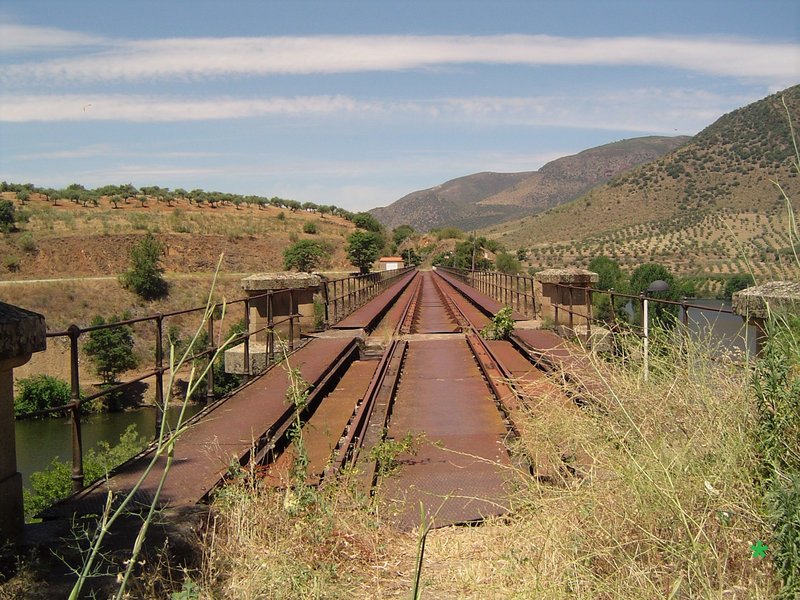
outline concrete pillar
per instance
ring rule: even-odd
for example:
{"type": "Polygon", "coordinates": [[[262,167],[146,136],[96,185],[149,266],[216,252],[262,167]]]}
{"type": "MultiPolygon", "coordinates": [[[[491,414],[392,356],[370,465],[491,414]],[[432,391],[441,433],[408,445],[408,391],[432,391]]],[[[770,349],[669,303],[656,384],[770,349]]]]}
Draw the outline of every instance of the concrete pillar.
{"type": "Polygon", "coordinates": [[[13,399],[13,369],[27,363],[33,353],[45,350],[46,344],[46,329],[44,316],[11,305],[0,302],[0,441],[0,512],[0,542],[15,539],[22,531],[24,520],[21,473],[17,472],[13,399]]]}
{"type": "Polygon", "coordinates": [[[567,289],[558,287],[558,284],[575,286],[579,288],[593,287],[599,280],[599,274],[584,269],[572,268],[565,269],[548,269],[537,272],[534,276],[534,293],[537,309],[537,318],[553,322],[556,327],[563,326],[568,327],[570,323],[570,313],[565,310],[559,310],[557,323],[556,318],[555,304],[565,305],[569,306],[571,297],[574,315],[572,321],[574,327],[580,325],[585,328],[587,320],[587,304],[591,303],[590,293],[582,289],[567,289]]]}
{"type": "MultiPolygon", "coordinates": [[[[321,281],[320,276],[307,273],[286,272],[256,274],[244,278],[240,284],[250,298],[249,325],[251,332],[258,332],[250,338],[250,373],[257,373],[265,367],[268,349],[268,330],[257,331],[266,327],[269,322],[269,297],[256,298],[270,291],[291,290],[291,298],[288,292],[276,293],[272,295],[272,322],[278,321],[286,317],[292,312],[300,314],[299,324],[296,320],[293,335],[295,340],[299,339],[301,334],[314,331],[314,295],[320,291],[321,281]]],[[[245,373],[244,352],[244,343],[225,351],[225,372],[240,374],[245,373]]],[[[281,340],[288,340],[290,330],[289,321],[274,326],[274,331],[281,340]]]]}
{"type": "Polygon", "coordinates": [[[732,300],[732,307],[734,311],[748,321],[748,325],[753,325],[756,332],[756,351],[759,356],[766,341],[766,332],[765,323],[771,313],[775,315],[786,314],[800,314],[800,283],[783,281],[776,281],[748,288],[734,293],[732,300]]]}

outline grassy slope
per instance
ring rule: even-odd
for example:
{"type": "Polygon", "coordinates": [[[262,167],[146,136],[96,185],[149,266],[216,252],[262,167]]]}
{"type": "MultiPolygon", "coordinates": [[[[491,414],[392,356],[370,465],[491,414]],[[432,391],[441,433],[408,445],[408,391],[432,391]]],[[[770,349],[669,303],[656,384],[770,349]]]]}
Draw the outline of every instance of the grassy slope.
{"type": "MultiPolygon", "coordinates": [[[[790,198],[800,198],[800,178],[792,165],[792,148],[786,114],[778,94],[723,116],[686,145],[658,160],[637,168],[593,190],[581,198],[537,216],[488,228],[482,233],[498,239],[511,248],[531,248],[534,266],[571,264],[584,265],[596,255],[614,256],[624,264],[634,265],[650,259],[665,263],[681,274],[714,275],[746,271],[748,261],[757,277],[797,277],[797,266],[786,260],[788,221],[787,207],[774,181],[780,182],[790,198]]],[[[800,85],[784,92],[793,119],[800,115],[800,85]]]]}
{"type": "MultiPolygon", "coordinates": [[[[25,207],[17,207],[30,215],[30,222],[21,224],[18,232],[0,235],[0,256],[19,257],[20,271],[10,272],[0,263],[0,279],[16,283],[0,284],[0,300],[44,314],[49,331],[65,330],[71,323],[86,326],[96,314],[106,317],[127,311],[134,317],[204,305],[220,255],[224,255],[215,295],[217,301],[243,297],[239,279],[252,273],[283,269],[283,249],[294,239],[320,239],[332,248],[325,268],[350,271],[344,252],[345,236],[354,228],[348,221],[328,215],[323,219],[317,215],[274,208],[194,207],[181,202],[172,208],[151,201],[146,209],[136,202],[114,209],[103,200],[99,207],[84,207],[61,200],[56,207],[35,195],[25,207]],[[147,231],[152,233],[167,246],[163,263],[170,286],[169,297],[159,301],[145,302],[121,286],[116,277],[127,268],[129,250],[147,231]],[[302,234],[302,225],[308,220],[316,221],[318,235],[302,234]],[[27,283],[23,280],[77,278],[71,281],[27,283]],[[81,278],[109,277],[102,280],[81,278]]],[[[52,339],[45,352],[35,354],[30,362],[15,372],[18,378],[42,372],[69,380],[68,348],[62,339],[52,339]]],[[[137,354],[144,369],[151,367],[154,335],[153,324],[136,324],[137,354]]],[[[186,335],[195,328],[200,316],[171,318],[166,326],[175,325],[186,335]]],[[[97,380],[89,362],[82,361],[81,379],[85,384],[97,380]]],[[[233,308],[223,329],[242,318],[241,309],[233,308]]],[[[14,193],[3,193],[5,199],[14,199],[14,193]]]]}

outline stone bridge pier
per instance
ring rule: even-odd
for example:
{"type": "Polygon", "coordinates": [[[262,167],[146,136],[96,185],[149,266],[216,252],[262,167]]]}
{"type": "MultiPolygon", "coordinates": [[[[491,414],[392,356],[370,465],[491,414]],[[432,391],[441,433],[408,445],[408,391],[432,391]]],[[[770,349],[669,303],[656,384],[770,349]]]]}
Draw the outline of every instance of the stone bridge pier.
{"type": "Polygon", "coordinates": [[[733,310],[750,324],[754,326],[756,333],[756,354],[760,356],[767,338],[766,323],[770,315],[795,314],[800,314],[800,283],[784,281],[775,281],[747,288],[733,294],[732,303],[733,310]]]}
{"type": "Polygon", "coordinates": [[[21,474],[17,470],[13,397],[13,369],[23,365],[30,360],[33,353],[45,350],[46,344],[46,331],[45,320],[43,316],[12,305],[0,302],[0,441],[0,513],[0,542],[16,539],[22,532],[24,524],[24,516],[21,474]]]}
{"type": "Polygon", "coordinates": [[[558,332],[567,329],[571,326],[573,330],[568,334],[573,335],[585,333],[591,310],[591,293],[582,288],[592,288],[599,282],[599,275],[592,271],[576,268],[567,268],[563,269],[548,269],[537,272],[534,276],[534,295],[537,308],[537,317],[543,320],[552,322],[558,332]],[[569,307],[571,303],[573,313],[571,318],[569,311],[562,308],[556,312],[556,305],[569,307]],[[573,289],[564,288],[563,285],[573,286],[573,289]]]}
{"type": "MultiPolygon", "coordinates": [[[[300,316],[293,329],[293,338],[298,340],[301,334],[314,331],[314,296],[321,290],[321,278],[317,275],[306,273],[289,272],[257,273],[241,280],[242,289],[249,295],[249,333],[257,332],[250,338],[249,348],[250,368],[249,373],[258,373],[266,367],[267,360],[269,332],[265,329],[270,321],[270,303],[273,322],[282,320],[294,312],[300,316]],[[269,292],[276,292],[270,297],[259,297],[269,292]],[[278,290],[290,290],[283,292],[278,290]]],[[[240,344],[225,352],[225,369],[227,373],[245,374],[244,344],[240,344]]],[[[274,325],[274,331],[277,339],[287,340],[290,333],[289,321],[274,325]]]]}

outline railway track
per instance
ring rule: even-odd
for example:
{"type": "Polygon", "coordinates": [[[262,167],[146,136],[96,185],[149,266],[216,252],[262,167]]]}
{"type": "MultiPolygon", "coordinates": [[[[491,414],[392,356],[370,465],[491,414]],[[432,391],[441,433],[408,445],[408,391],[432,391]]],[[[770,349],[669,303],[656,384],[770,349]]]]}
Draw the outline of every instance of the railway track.
{"type": "MultiPolygon", "coordinates": [[[[421,505],[428,521],[436,526],[477,521],[509,511],[511,478],[520,476],[519,465],[512,464],[508,441],[520,432],[519,415],[524,397],[532,390],[568,402],[523,353],[506,341],[486,341],[478,334],[497,304],[447,277],[431,272],[411,273],[338,324],[339,333],[328,339],[312,339],[287,359],[287,363],[301,371],[309,386],[298,406],[286,401],[289,374],[278,365],[221,402],[206,409],[181,439],[175,465],[161,497],[163,506],[184,506],[204,501],[225,479],[230,463],[257,463],[270,485],[295,486],[299,477],[310,485],[326,485],[344,468],[354,464],[363,493],[373,494],[401,528],[419,526],[421,505]],[[366,351],[357,343],[357,330],[390,332],[382,353],[366,351]],[[393,443],[411,436],[414,448],[392,453],[393,443]]],[[[149,460],[146,453],[122,466],[107,482],[93,485],[50,510],[48,517],[98,513],[109,489],[123,493],[135,484],[149,460]]],[[[156,483],[145,480],[135,500],[147,504],[156,483]]],[[[528,468],[537,476],[547,475],[545,465],[532,464],[528,468]]]]}
{"type": "MultiPolygon", "coordinates": [[[[308,464],[306,482],[313,484],[323,483],[346,465],[357,464],[358,480],[365,493],[374,493],[400,527],[409,528],[419,524],[421,504],[434,525],[472,522],[508,512],[511,479],[516,473],[508,448],[508,440],[518,433],[515,421],[524,389],[514,382],[544,379],[529,361],[508,343],[493,344],[482,339],[477,331],[489,321],[488,315],[465,297],[450,283],[432,272],[422,272],[413,279],[386,313],[382,328],[391,327],[393,335],[380,359],[355,361],[331,395],[330,407],[311,416],[302,429],[308,464]],[[376,457],[387,454],[379,450],[410,435],[414,442],[413,449],[391,457],[393,464],[379,463],[376,457]]],[[[276,482],[285,482],[298,455],[291,444],[275,461],[271,475],[276,482]]]]}

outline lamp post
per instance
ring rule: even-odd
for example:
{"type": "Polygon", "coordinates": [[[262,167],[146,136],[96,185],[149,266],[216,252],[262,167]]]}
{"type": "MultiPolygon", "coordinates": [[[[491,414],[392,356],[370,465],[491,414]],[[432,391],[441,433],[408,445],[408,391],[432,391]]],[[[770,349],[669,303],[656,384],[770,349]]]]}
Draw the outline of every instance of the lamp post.
{"type": "Polygon", "coordinates": [[[642,295],[643,327],[643,372],[644,380],[647,381],[649,374],[649,325],[648,298],[647,294],[658,292],[665,292],[669,290],[669,284],[663,280],[656,280],[651,283],[642,295]]]}

